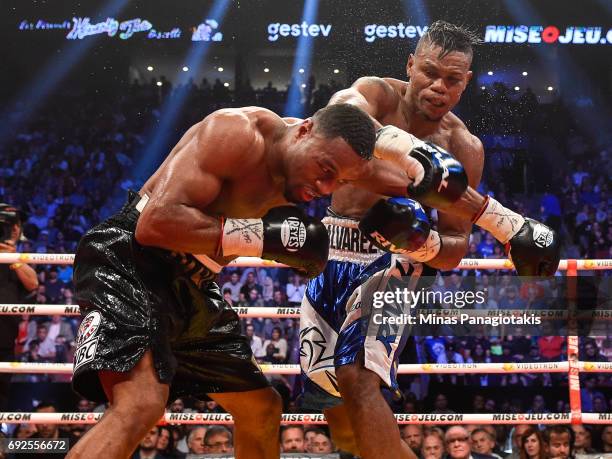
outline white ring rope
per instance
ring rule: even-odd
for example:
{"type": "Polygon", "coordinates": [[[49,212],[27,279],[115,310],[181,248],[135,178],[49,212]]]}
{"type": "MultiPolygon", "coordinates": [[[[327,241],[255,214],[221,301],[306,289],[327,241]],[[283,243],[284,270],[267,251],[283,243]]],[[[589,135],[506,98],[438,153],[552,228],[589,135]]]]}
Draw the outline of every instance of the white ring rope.
{"type": "MultiPolygon", "coordinates": [[[[0,253],[0,264],[10,264],[18,262],[32,264],[48,264],[69,265],[74,262],[74,254],[27,253],[0,253]]],[[[499,270],[508,269],[513,269],[513,265],[511,261],[507,259],[463,259],[455,269],[495,269],[499,270]]],[[[239,267],[287,267],[287,265],[254,257],[239,257],[228,264],[228,266],[239,267]]],[[[569,260],[576,263],[576,269],[581,270],[605,270],[612,269],[612,259],[584,259],[580,260],[569,260]]],[[[562,260],[559,265],[559,270],[563,271],[568,269],[568,260],[562,260]]]]}
{"type": "MultiPolygon", "coordinates": [[[[445,317],[457,316],[467,313],[472,317],[520,317],[527,312],[531,316],[540,318],[544,320],[561,320],[573,318],[579,320],[612,320],[612,316],[609,317],[606,311],[593,310],[568,312],[568,310],[512,309],[414,309],[412,313],[416,315],[421,314],[434,314],[445,317]]],[[[21,304],[0,304],[0,315],[55,315],[80,316],[79,306],[75,304],[63,305],[21,304]]],[[[283,319],[292,318],[296,319],[300,317],[300,307],[248,307],[238,306],[233,309],[243,318],[278,318],[283,319]]]]}
{"type": "MultiPolygon", "coordinates": [[[[398,374],[500,374],[527,373],[566,373],[570,370],[568,360],[558,362],[540,362],[532,363],[528,362],[510,363],[474,363],[452,364],[435,364],[431,363],[419,364],[399,364],[398,369],[398,374]]],[[[0,373],[31,374],[72,374],[73,367],[72,363],[24,362],[0,362],[0,373]]],[[[300,375],[300,364],[263,364],[259,364],[264,374],[281,375],[300,375]]],[[[612,373],[612,362],[599,362],[577,361],[578,368],[580,372],[612,373]]]]}
{"type": "MultiPolygon", "coordinates": [[[[571,419],[571,413],[518,413],[464,414],[460,413],[446,414],[425,414],[395,414],[396,421],[400,424],[445,425],[454,424],[568,424],[571,419]]],[[[0,423],[19,424],[95,424],[102,418],[103,413],[88,413],[74,412],[52,413],[16,412],[5,412],[0,414],[0,423]]],[[[166,413],[159,423],[160,425],[171,424],[233,424],[233,419],[231,415],[226,413],[166,413]]],[[[281,424],[327,424],[323,414],[289,413],[282,415],[281,424]]],[[[582,413],[582,422],[588,424],[610,424],[612,417],[612,413],[582,413]]]]}

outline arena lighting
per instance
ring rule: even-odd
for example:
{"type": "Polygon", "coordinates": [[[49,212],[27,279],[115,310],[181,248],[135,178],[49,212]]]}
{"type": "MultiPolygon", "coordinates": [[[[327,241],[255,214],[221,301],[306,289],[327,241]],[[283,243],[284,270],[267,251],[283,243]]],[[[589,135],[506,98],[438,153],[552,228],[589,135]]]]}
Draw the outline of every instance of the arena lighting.
{"type": "Polygon", "coordinates": [[[520,87],[519,86],[515,86],[514,89],[515,91],[519,91],[520,89],[520,87]]]}
{"type": "MultiPolygon", "coordinates": [[[[313,47],[315,38],[303,35],[298,38],[295,55],[292,68],[292,75],[291,79],[292,83],[288,92],[286,104],[284,110],[284,116],[303,117],[302,93],[299,84],[299,74],[309,75],[310,71],[313,47]]],[[[304,0],[304,5],[302,15],[302,21],[311,24],[316,23],[318,11],[319,0],[304,0]]]]}
{"type": "Polygon", "coordinates": [[[264,73],[268,73],[270,71],[269,68],[265,68],[263,69],[264,73]]]}
{"type": "Polygon", "coordinates": [[[219,67],[217,68],[218,72],[223,72],[224,70],[224,68],[223,67],[219,67]]]}
{"type": "Polygon", "coordinates": [[[340,70],[338,69],[334,69],[333,72],[335,74],[339,74],[340,72],[340,70]]]}
{"type": "Polygon", "coordinates": [[[153,71],[154,69],[154,67],[152,66],[148,66],[147,69],[149,72],[153,71]]]}
{"type": "Polygon", "coordinates": [[[522,73],[523,76],[527,76],[528,74],[528,72],[524,71],[522,73]]]}
{"type": "Polygon", "coordinates": [[[481,86],[481,90],[485,90],[487,88],[485,86],[481,86]]]}
{"type": "Polygon", "coordinates": [[[488,70],[487,75],[492,76],[494,74],[493,71],[489,71],[488,70]]]}
{"type": "MultiPolygon", "coordinates": [[[[573,58],[570,50],[563,47],[558,47],[556,57],[558,68],[563,69],[564,88],[583,88],[588,91],[594,88],[589,77],[573,58]]],[[[609,130],[607,122],[612,116],[612,112],[606,104],[599,104],[599,111],[591,110],[583,110],[575,114],[573,118],[577,125],[592,140],[597,139],[601,133],[609,130]]],[[[545,24],[549,21],[542,17],[535,9],[532,2],[525,0],[503,0],[505,8],[518,24],[545,24]]],[[[541,59],[537,64],[549,66],[550,52],[546,46],[533,46],[532,48],[541,59]]],[[[573,102],[568,98],[572,96],[571,91],[558,90],[562,101],[573,113],[573,102]]],[[[594,92],[583,94],[597,101],[598,95],[594,92]]],[[[601,3],[608,11],[612,10],[609,0],[601,3]]]]}
{"type": "Polygon", "coordinates": [[[302,83],[301,86],[301,88],[306,88],[306,84],[302,83]]]}
{"type": "Polygon", "coordinates": [[[416,24],[429,26],[431,20],[427,9],[423,0],[402,0],[402,4],[404,12],[405,18],[416,24]]]}
{"type": "Polygon", "coordinates": [[[228,87],[231,85],[227,82],[225,82],[224,85],[224,87],[228,87]]]}
{"type": "MultiPolygon", "coordinates": [[[[5,105],[5,109],[0,112],[0,146],[9,140],[14,139],[14,135],[22,124],[26,123],[48,96],[80,60],[99,42],[101,35],[90,37],[86,40],[68,40],[64,46],[47,61],[46,65],[40,66],[41,70],[35,72],[35,78],[27,84],[21,92],[9,103],[5,105]],[[18,103],[22,107],[18,110],[13,109],[18,103]]],[[[110,0],[92,17],[101,18],[118,16],[127,4],[128,0],[110,0]]]]}
{"type": "Polygon", "coordinates": [[[160,81],[157,81],[156,84],[159,88],[160,87],[164,84],[160,81]]]}
{"type": "Polygon", "coordinates": [[[547,89],[549,91],[553,91],[554,88],[552,86],[548,86],[547,89]]]}
{"type": "Polygon", "coordinates": [[[189,67],[187,66],[183,66],[182,69],[183,72],[187,72],[189,71],[189,67]]]}
{"type": "MultiPolygon", "coordinates": [[[[159,110],[159,115],[148,127],[143,138],[147,140],[138,156],[140,160],[136,163],[130,178],[136,182],[143,182],[154,170],[165,156],[169,153],[171,145],[181,133],[176,132],[176,124],[178,116],[187,99],[189,91],[177,91],[169,97],[165,97],[159,110]]],[[[186,55],[181,59],[186,67],[194,69],[206,61],[207,54],[213,41],[193,41],[186,55]]],[[[214,19],[221,25],[232,0],[215,0],[209,10],[202,13],[203,18],[214,19]]],[[[175,83],[186,82],[189,78],[189,74],[178,69],[174,79],[175,83]]]]}

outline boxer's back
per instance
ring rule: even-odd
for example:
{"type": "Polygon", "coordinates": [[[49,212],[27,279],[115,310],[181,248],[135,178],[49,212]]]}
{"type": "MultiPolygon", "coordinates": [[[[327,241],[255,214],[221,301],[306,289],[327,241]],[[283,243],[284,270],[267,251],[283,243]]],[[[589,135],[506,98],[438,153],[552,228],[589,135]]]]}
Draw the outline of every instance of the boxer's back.
{"type": "MultiPolygon", "coordinates": [[[[474,159],[469,152],[462,148],[453,148],[453,143],[460,143],[458,139],[471,135],[462,121],[454,113],[449,112],[435,124],[431,124],[427,132],[416,132],[411,128],[406,100],[409,84],[405,81],[390,78],[376,79],[376,84],[386,84],[386,90],[376,91],[377,96],[385,100],[377,100],[375,105],[380,109],[376,120],[383,125],[392,125],[404,130],[424,140],[430,141],[453,153],[462,164],[466,165],[471,163],[474,159]]],[[[358,219],[382,197],[357,186],[347,185],[332,193],[332,210],[341,215],[358,219]]]]}
{"type": "MultiPolygon", "coordinates": [[[[222,176],[213,172],[221,183],[221,189],[216,199],[200,210],[209,215],[220,215],[233,218],[251,218],[263,216],[270,208],[288,203],[283,194],[284,184],[271,176],[266,157],[272,134],[278,127],[284,124],[283,120],[271,111],[255,107],[221,110],[210,116],[227,117],[229,122],[237,126],[214,150],[210,160],[215,162],[218,170],[220,162],[224,172],[222,176]],[[238,154],[233,151],[236,144],[245,144],[238,154]]],[[[194,169],[201,160],[191,156],[211,153],[204,153],[202,148],[185,148],[189,143],[198,143],[198,136],[210,121],[209,117],[191,127],[183,136],[154,174],[146,182],[140,192],[151,194],[168,173],[168,168],[173,168],[172,177],[179,177],[194,173],[194,169]]],[[[203,170],[202,175],[210,172],[203,170]]]]}

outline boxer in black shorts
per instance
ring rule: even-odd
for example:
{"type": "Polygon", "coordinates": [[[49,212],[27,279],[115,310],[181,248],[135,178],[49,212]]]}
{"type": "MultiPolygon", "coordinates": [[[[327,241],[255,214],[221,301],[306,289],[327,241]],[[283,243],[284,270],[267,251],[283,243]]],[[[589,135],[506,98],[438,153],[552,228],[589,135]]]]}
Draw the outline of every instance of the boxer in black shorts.
{"type": "Polygon", "coordinates": [[[142,437],[162,416],[169,396],[211,397],[233,415],[235,421],[236,457],[247,459],[279,457],[278,436],[281,412],[280,396],[269,386],[253,357],[246,338],[240,335],[239,316],[225,303],[213,279],[223,265],[239,255],[263,257],[299,268],[312,278],[324,269],[328,254],[328,236],[324,226],[288,203],[307,201],[335,190],[342,182],[358,178],[374,152],[375,134],[373,123],[364,112],[347,104],[319,110],[311,119],[288,122],[267,110],[256,107],[220,110],[189,129],[139,193],[131,193],[122,210],[85,234],[77,249],[74,276],[77,298],[84,316],[77,338],[73,383],[74,390],[89,399],[111,402],[101,421],[88,432],[70,452],[68,458],[128,458],[142,437]]]}

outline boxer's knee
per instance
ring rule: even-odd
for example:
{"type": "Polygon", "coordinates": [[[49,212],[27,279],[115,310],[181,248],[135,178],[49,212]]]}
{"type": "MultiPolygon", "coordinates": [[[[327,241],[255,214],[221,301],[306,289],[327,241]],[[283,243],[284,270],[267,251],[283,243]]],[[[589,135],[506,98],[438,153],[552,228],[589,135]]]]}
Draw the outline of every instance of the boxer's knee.
{"type": "Polygon", "coordinates": [[[367,369],[359,363],[351,363],[353,364],[344,365],[336,367],[336,374],[341,394],[344,399],[358,399],[368,398],[374,394],[379,392],[380,388],[380,378],[373,372],[367,369]]]}

